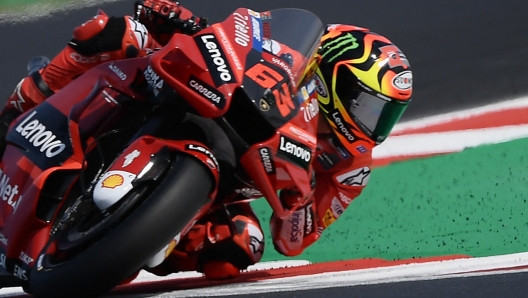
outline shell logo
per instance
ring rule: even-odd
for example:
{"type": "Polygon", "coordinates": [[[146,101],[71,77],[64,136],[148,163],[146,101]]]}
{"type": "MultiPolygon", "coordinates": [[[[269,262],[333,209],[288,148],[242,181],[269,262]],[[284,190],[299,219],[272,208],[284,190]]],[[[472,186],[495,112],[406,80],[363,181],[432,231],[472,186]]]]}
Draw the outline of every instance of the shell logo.
{"type": "Polygon", "coordinates": [[[118,174],[113,174],[104,179],[102,183],[102,187],[107,188],[115,188],[119,186],[123,185],[124,180],[123,176],[122,176],[118,174]]]}

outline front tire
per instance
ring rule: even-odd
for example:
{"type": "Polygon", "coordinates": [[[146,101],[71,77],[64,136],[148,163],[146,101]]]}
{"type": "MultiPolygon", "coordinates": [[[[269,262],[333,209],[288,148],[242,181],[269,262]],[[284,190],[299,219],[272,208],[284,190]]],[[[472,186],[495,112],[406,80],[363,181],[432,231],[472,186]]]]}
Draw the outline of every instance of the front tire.
{"type": "Polygon", "coordinates": [[[204,165],[197,160],[187,155],[177,155],[173,165],[160,184],[149,197],[115,227],[111,227],[103,236],[80,252],[76,252],[75,256],[63,262],[55,263],[47,261],[57,257],[47,253],[48,244],[43,250],[36,262],[35,266],[30,275],[29,289],[34,296],[40,298],[46,298],[95,297],[108,291],[142,268],[144,264],[167,244],[188,224],[199,210],[210,201],[207,197],[214,184],[213,178],[204,165]]]}

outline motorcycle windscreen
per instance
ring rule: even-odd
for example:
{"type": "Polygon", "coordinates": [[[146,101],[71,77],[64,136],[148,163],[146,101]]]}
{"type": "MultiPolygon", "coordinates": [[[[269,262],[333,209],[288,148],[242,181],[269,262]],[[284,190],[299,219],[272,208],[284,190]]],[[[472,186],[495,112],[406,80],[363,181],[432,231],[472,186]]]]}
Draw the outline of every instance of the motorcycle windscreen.
{"type": "Polygon", "coordinates": [[[291,69],[291,73],[293,78],[292,84],[296,86],[300,84],[307,66],[312,59],[320,43],[320,39],[324,31],[324,27],[320,19],[312,13],[308,11],[299,9],[280,9],[262,13],[263,40],[262,45],[263,50],[273,53],[286,62],[291,69]]]}
{"type": "MultiPolygon", "coordinates": [[[[279,9],[260,13],[249,11],[253,31],[252,49],[246,56],[245,75],[243,83],[243,88],[247,97],[257,108],[262,116],[266,118],[268,123],[276,129],[280,127],[295,117],[303,103],[296,95],[297,91],[301,89],[301,84],[307,71],[308,67],[313,60],[325,27],[318,17],[309,11],[298,9],[279,9]]],[[[233,105],[237,104],[235,99],[233,105]]]]}

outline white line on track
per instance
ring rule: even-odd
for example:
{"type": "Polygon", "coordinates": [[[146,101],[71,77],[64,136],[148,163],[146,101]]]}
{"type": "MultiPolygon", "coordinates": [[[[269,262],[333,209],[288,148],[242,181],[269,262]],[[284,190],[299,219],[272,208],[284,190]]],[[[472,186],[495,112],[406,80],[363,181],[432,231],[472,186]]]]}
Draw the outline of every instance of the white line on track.
{"type": "Polygon", "coordinates": [[[528,266],[528,253],[519,253],[507,255],[489,257],[462,259],[410,264],[387,267],[324,273],[311,275],[272,279],[255,282],[226,285],[197,289],[183,290],[165,294],[156,297],[164,297],[168,298],[183,297],[242,295],[275,292],[297,291],[348,286],[389,283],[462,277],[496,274],[502,274],[527,271],[528,270],[505,270],[510,267],[528,266]],[[495,269],[501,269],[500,271],[476,272],[495,269]]]}
{"type": "Polygon", "coordinates": [[[492,112],[496,112],[505,110],[523,108],[528,108],[528,96],[524,96],[515,99],[507,100],[475,108],[456,111],[452,112],[418,119],[399,123],[394,128],[392,132],[395,133],[411,129],[415,129],[445,123],[456,120],[484,114],[492,112]]]}
{"type": "MultiPolygon", "coordinates": [[[[151,297],[165,298],[188,297],[242,295],[275,292],[300,291],[310,289],[320,289],[324,288],[376,284],[464,277],[524,272],[528,269],[512,269],[519,267],[528,266],[528,253],[517,253],[507,255],[438,261],[423,263],[415,263],[385,267],[322,273],[318,274],[272,279],[187,290],[182,290],[151,297]]],[[[195,272],[175,274],[166,277],[158,277],[143,272],[135,282],[154,282],[162,280],[173,280],[176,284],[179,278],[197,277],[202,275],[195,272]]],[[[307,264],[307,261],[294,261],[294,263],[279,262],[263,263],[259,264],[261,269],[307,264]]],[[[11,297],[11,295],[20,295],[24,293],[21,288],[0,289],[0,297],[11,297]]],[[[105,297],[119,298],[128,296],[119,296],[114,295],[105,297]]]]}
{"type": "MultiPolygon", "coordinates": [[[[397,156],[411,156],[428,155],[438,153],[450,153],[459,152],[467,148],[477,147],[483,145],[496,144],[528,137],[528,124],[506,126],[445,132],[431,133],[415,133],[391,136],[384,142],[373,150],[373,159],[396,157],[397,156]]],[[[457,120],[481,115],[489,113],[507,110],[523,108],[528,108],[528,96],[516,99],[488,105],[477,108],[453,112],[400,123],[396,125],[393,131],[394,133],[403,132],[410,129],[424,128],[429,126],[446,123],[457,120]]]]}

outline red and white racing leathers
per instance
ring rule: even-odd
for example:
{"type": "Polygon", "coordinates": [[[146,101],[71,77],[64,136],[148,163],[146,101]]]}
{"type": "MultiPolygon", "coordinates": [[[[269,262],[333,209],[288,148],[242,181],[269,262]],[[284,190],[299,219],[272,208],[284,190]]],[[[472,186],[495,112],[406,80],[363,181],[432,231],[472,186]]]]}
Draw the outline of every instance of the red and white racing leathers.
{"type": "Polygon", "coordinates": [[[50,64],[34,74],[22,79],[6,103],[4,110],[15,109],[22,113],[37,105],[64,87],[81,74],[100,64],[107,62],[143,56],[146,54],[147,49],[158,48],[159,46],[143,25],[129,16],[121,17],[109,17],[101,11],[97,15],[74,30],[73,38],[65,48],[51,60],[50,64]]]}
{"type": "MultiPolygon", "coordinates": [[[[37,105],[64,87],[81,74],[103,63],[130,58],[142,57],[146,55],[153,49],[159,48],[171,38],[171,34],[152,35],[143,24],[130,16],[118,17],[110,17],[100,10],[96,16],[74,29],[73,38],[64,49],[55,56],[47,66],[31,75],[22,79],[16,87],[13,93],[8,99],[2,113],[11,110],[15,110],[21,113],[37,105]]],[[[180,21],[191,20],[199,22],[200,18],[195,17],[190,10],[178,5],[180,21]]],[[[180,32],[177,29],[174,33],[180,32]]]]}
{"type": "MultiPolygon", "coordinates": [[[[318,240],[324,230],[339,218],[355,198],[359,196],[369,180],[372,161],[371,152],[368,151],[359,156],[353,156],[329,137],[319,136],[314,165],[316,180],[313,202],[306,207],[295,212],[289,219],[283,220],[273,215],[271,219],[271,229],[275,250],[287,256],[294,256],[302,253],[304,249],[318,240]]],[[[322,119],[318,121],[326,121],[322,119]]]]}
{"type": "MultiPolygon", "coordinates": [[[[319,239],[324,230],[340,217],[353,200],[361,193],[369,179],[372,159],[370,150],[359,156],[352,156],[327,134],[319,137],[314,164],[316,184],[312,203],[297,211],[289,219],[281,219],[272,215],[270,224],[273,241],[276,250],[285,256],[295,256],[319,239]]],[[[158,267],[149,269],[153,273],[163,275],[179,271],[197,270],[212,279],[234,277],[239,274],[239,269],[244,269],[260,260],[264,251],[264,236],[258,219],[247,202],[241,202],[227,206],[227,212],[216,211],[211,213],[194,225],[190,232],[182,238],[167,260],[158,267]]],[[[251,196],[252,189],[244,188],[245,195],[251,196]]],[[[325,121],[322,117],[319,121],[325,121]]]]}

